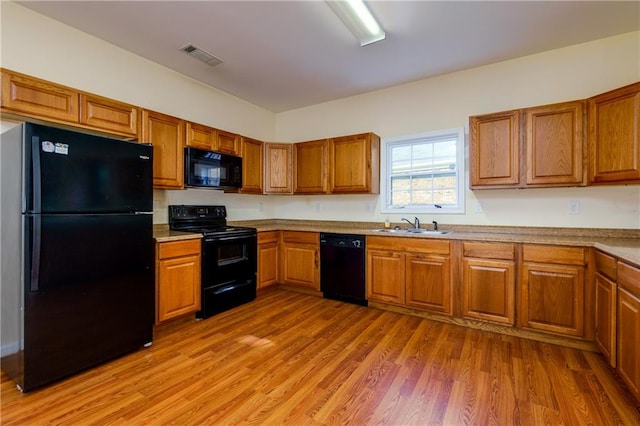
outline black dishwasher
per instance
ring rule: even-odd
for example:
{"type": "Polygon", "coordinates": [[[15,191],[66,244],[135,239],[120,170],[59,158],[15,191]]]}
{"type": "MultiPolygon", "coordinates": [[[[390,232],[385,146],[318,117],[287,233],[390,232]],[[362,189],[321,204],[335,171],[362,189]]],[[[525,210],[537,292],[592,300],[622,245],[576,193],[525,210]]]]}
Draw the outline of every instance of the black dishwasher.
{"type": "Polygon", "coordinates": [[[326,233],[320,233],[320,256],[321,288],[324,297],[356,304],[367,306],[367,301],[365,295],[365,237],[361,235],[326,233]]]}

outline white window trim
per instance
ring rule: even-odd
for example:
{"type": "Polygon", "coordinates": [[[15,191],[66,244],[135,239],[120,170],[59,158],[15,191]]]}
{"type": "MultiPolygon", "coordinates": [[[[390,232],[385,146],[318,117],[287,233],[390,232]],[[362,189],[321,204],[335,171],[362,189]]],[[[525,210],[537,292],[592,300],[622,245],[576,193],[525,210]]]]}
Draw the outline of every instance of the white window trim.
{"type": "Polygon", "coordinates": [[[405,213],[418,214],[465,214],[465,197],[466,193],[465,182],[465,131],[464,127],[456,128],[423,133],[419,134],[382,138],[381,143],[381,174],[380,178],[381,202],[381,213],[387,214],[392,213],[401,214],[405,213]],[[433,206],[407,206],[399,208],[389,208],[389,194],[388,190],[390,170],[390,165],[388,161],[389,149],[389,145],[398,142],[410,142],[421,139],[442,137],[453,134],[457,134],[460,145],[460,149],[456,149],[457,183],[457,192],[458,206],[448,206],[444,205],[440,208],[433,206]]]}

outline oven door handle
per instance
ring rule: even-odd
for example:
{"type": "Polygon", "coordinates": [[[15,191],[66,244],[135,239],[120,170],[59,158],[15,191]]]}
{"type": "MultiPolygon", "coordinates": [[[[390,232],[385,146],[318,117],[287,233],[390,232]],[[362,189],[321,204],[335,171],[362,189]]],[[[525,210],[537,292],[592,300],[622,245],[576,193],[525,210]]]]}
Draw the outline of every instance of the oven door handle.
{"type": "Polygon", "coordinates": [[[255,235],[245,235],[241,236],[235,235],[237,236],[219,237],[213,237],[205,238],[205,242],[209,242],[228,241],[239,241],[252,238],[255,235]]]}
{"type": "Polygon", "coordinates": [[[213,294],[217,295],[228,292],[229,291],[235,290],[235,289],[244,285],[246,285],[246,283],[236,283],[232,284],[226,285],[215,290],[213,294]]]}

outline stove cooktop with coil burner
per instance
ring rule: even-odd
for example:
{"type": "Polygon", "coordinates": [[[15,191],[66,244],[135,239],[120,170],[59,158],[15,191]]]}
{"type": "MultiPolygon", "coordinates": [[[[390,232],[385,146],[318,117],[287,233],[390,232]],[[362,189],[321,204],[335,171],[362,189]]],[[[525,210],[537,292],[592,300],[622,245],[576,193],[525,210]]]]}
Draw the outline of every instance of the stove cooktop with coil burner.
{"type": "Polygon", "coordinates": [[[226,206],[190,205],[169,205],[169,226],[171,230],[187,232],[198,232],[203,234],[207,237],[238,236],[246,234],[255,234],[257,229],[248,227],[230,226],[226,225],[226,206]]]}

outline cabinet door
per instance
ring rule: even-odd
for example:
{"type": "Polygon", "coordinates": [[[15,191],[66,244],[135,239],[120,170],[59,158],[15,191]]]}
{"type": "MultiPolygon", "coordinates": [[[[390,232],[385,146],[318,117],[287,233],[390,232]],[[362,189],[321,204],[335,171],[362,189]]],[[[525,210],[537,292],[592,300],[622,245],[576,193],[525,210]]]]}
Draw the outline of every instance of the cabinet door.
{"type": "Polygon", "coordinates": [[[584,134],[584,125],[585,101],[577,101],[524,109],[526,160],[526,186],[570,185],[581,185],[586,184],[586,174],[583,165],[583,157],[585,141],[584,134]]]}
{"type": "Polygon", "coordinates": [[[230,155],[239,156],[240,154],[240,139],[239,135],[229,132],[221,130],[216,130],[217,138],[217,142],[214,150],[218,152],[225,153],[230,155]]]}
{"type": "Polygon", "coordinates": [[[154,177],[154,186],[168,188],[182,188],[184,181],[184,123],[181,119],[152,111],[144,110],[142,121],[142,142],[146,142],[151,143],[153,147],[154,177]]]}
{"type": "Polygon", "coordinates": [[[275,193],[292,193],[293,186],[292,183],[292,154],[293,144],[281,144],[265,143],[265,172],[264,193],[270,194],[275,193]]]}
{"type": "Polygon", "coordinates": [[[599,95],[588,100],[589,110],[589,184],[624,183],[640,183],[640,82],[616,90],[599,95]]]}
{"type": "Polygon", "coordinates": [[[81,93],[79,98],[80,102],[80,110],[79,123],[98,129],[133,137],[137,137],[138,132],[139,110],[137,107],[109,99],[85,93],[81,93]]]}
{"type": "Polygon", "coordinates": [[[320,291],[319,254],[319,234],[312,232],[300,232],[284,231],[282,237],[282,251],[281,255],[282,263],[282,272],[281,276],[284,284],[291,284],[320,291]]]}
{"type": "Polygon", "coordinates": [[[595,341],[598,346],[604,355],[614,368],[616,365],[616,320],[617,298],[617,284],[599,273],[596,273],[595,278],[596,293],[595,320],[595,341]]]}
{"type": "Polygon", "coordinates": [[[463,298],[462,303],[464,316],[479,319],[510,325],[515,325],[515,262],[507,260],[463,258],[463,298]]]}
{"type": "Polygon", "coordinates": [[[78,92],[69,88],[20,74],[1,70],[1,103],[2,109],[22,115],[72,123],[77,123],[79,118],[78,112],[79,100],[78,92]]]}
{"type": "Polygon", "coordinates": [[[522,266],[520,299],[519,308],[519,325],[523,327],[552,332],[570,336],[582,337],[584,333],[584,267],[577,266],[529,263],[525,262],[522,266]]]}
{"type": "Polygon", "coordinates": [[[277,271],[278,263],[278,242],[270,242],[268,243],[263,243],[258,245],[258,271],[257,275],[258,279],[258,288],[266,287],[278,283],[277,271]]]}
{"type": "Polygon", "coordinates": [[[516,110],[499,113],[470,117],[470,188],[493,187],[518,187],[520,182],[520,111],[516,110]]]}
{"type": "Polygon", "coordinates": [[[637,399],[640,400],[640,299],[636,297],[622,288],[618,288],[618,293],[617,316],[618,323],[617,348],[617,370],[620,376],[621,376],[637,399]]]}
{"type": "Polygon", "coordinates": [[[319,140],[294,144],[294,193],[316,194],[327,192],[327,140],[319,140]]]}
{"type": "Polygon", "coordinates": [[[157,323],[179,316],[196,311],[200,309],[200,288],[192,284],[196,282],[199,283],[200,267],[200,260],[199,255],[194,255],[163,260],[159,260],[159,288],[156,318],[157,323]]]}
{"type": "Polygon", "coordinates": [[[371,301],[390,302],[390,303],[401,304],[405,304],[405,259],[404,254],[396,252],[387,251],[367,250],[367,273],[366,277],[367,299],[371,301]]]}
{"type": "Polygon", "coordinates": [[[185,145],[198,149],[210,151],[215,151],[216,141],[216,133],[215,129],[202,125],[196,123],[186,122],[186,140],[185,145]]]}
{"type": "Polygon", "coordinates": [[[242,150],[243,166],[242,170],[243,180],[243,185],[240,192],[244,193],[263,194],[263,142],[253,139],[245,137],[242,137],[242,150]]]}
{"type": "Polygon", "coordinates": [[[406,305],[441,313],[452,314],[452,301],[450,261],[448,256],[425,255],[419,254],[411,254],[407,253],[405,256],[405,269],[406,305]]]}
{"type": "Polygon", "coordinates": [[[331,139],[329,143],[330,179],[330,193],[366,193],[379,194],[379,136],[369,133],[335,138],[331,139]]]}
{"type": "Polygon", "coordinates": [[[155,246],[157,251],[156,274],[156,324],[169,319],[198,311],[201,305],[200,273],[201,274],[200,240],[186,240],[173,242],[160,243],[155,246]]]}
{"type": "Polygon", "coordinates": [[[316,290],[320,290],[318,275],[319,266],[318,261],[318,248],[313,245],[303,244],[297,243],[283,242],[283,283],[301,286],[316,290]]]}

